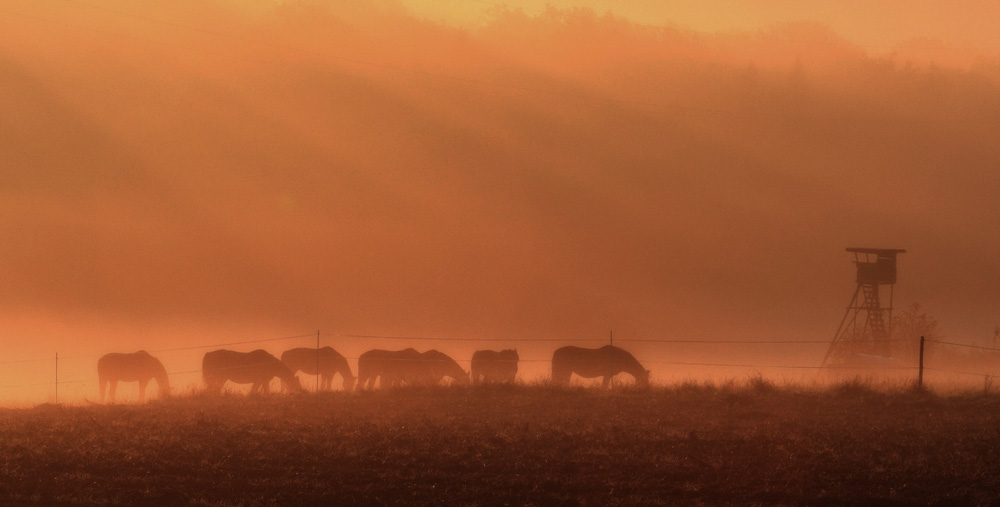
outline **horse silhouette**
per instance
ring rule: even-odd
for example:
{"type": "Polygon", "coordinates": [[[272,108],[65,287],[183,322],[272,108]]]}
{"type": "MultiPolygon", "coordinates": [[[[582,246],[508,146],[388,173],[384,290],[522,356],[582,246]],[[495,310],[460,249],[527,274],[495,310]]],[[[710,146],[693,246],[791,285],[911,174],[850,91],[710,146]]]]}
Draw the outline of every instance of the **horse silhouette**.
{"type": "Polygon", "coordinates": [[[279,378],[294,391],[301,391],[301,386],[297,378],[288,367],[277,358],[264,350],[260,349],[249,352],[239,352],[222,349],[209,352],[204,355],[202,369],[203,379],[209,392],[221,392],[226,381],[242,384],[252,384],[251,393],[268,393],[270,381],[275,377],[279,378]]]}
{"type": "Polygon", "coordinates": [[[358,359],[358,388],[372,389],[377,379],[381,379],[381,385],[387,387],[404,385],[431,385],[436,384],[445,377],[450,377],[460,383],[469,383],[469,376],[452,358],[436,350],[420,353],[413,348],[394,351],[376,349],[363,353],[358,359]]]}
{"type": "Polygon", "coordinates": [[[311,348],[293,348],[282,353],[281,362],[285,364],[293,374],[301,371],[310,375],[316,375],[318,369],[321,379],[321,389],[330,390],[334,375],[339,373],[343,380],[343,389],[348,392],[354,388],[355,378],[351,371],[346,358],[328,346],[319,349],[311,348]]]}
{"type": "Polygon", "coordinates": [[[139,399],[143,401],[145,394],[145,389],[150,379],[156,379],[161,397],[169,394],[169,383],[166,371],[161,362],[143,350],[132,353],[110,353],[99,358],[97,365],[100,390],[100,399],[103,403],[105,396],[105,388],[109,386],[108,393],[111,401],[114,401],[118,382],[139,382],[139,399]]]}
{"type": "Polygon", "coordinates": [[[457,362],[449,356],[441,352],[432,349],[421,354],[421,358],[425,367],[429,368],[431,377],[435,384],[439,382],[445,377],[449,377],[460,384],[470,384],[470,379],[469,374],[459,366],[457,362]]]}
{"type": "MultiPolygon", "coordinates": [[[[381,379],[381,385],[386,387],[391,386],[397,386],[404,382],[415,382],[423,370],[417,364],[421,359],[421,354],[413,348],[408,348],[401,350],[393,351],[378,349],[368,351],[360,355],[358,361],[358,388],[372,389],[376,381],[381,379]]],[[[420,379],[418,383],[430,383],[432,378],[428,375],[425,379],[420,379]]]]}
{"type": "Polygon", "coordinates": [[[509,349],[501,351],[483,350],[476,351],[473,355],[471,362],[471,377],[474,384],[483,383],[506,382],[510,383],[514,382],[518,368],[519,357],[516,349],[509,349]]]}
{"type": "Polygon", "coordinates": [[[650,371],[645,369],[641,365],[629,352],[617,347],[608,345],[595,349],[589,349],[572,346],[568,346],[557,349],[553,354],[552,363],[552,382],[559,384],[568,384],[573,373],[585,378],[591,378],[603,376],[603,386],[607,387],[614,375],[623,372],[631,374],[636,379],[636,384],[643,387],[648,386],[650,371]]]}

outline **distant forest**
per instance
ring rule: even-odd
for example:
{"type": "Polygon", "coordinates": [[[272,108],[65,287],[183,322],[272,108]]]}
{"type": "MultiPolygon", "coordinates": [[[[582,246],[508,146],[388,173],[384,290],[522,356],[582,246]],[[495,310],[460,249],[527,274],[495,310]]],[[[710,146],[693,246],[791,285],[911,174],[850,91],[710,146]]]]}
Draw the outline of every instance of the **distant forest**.
{"type": "Polygon", "coordinates": [[[578,9],[526,13],[497,6],[477,28],[455,28],[424,19],[391,2],[242,2],[185,0],[157,6],[124,2],[11,5],[0,22],[0,232],[0,268],[6,311],[75,312],[129,319],[210,319],[364,330],[384,321],[410,333],[604,337],[610,327],[625,336],[831,336],[854,284],[845,246],[905,248],[897,294],[903,305],[919,301],[955,339],[989,339],[998,320],[1000,216],[1000,66],[995,55],[958,63],[899,55],[875,56],[816,23],[791,23],[752,33],[698,33],[670,27],[639,25],[613,15],[578,9]]]}

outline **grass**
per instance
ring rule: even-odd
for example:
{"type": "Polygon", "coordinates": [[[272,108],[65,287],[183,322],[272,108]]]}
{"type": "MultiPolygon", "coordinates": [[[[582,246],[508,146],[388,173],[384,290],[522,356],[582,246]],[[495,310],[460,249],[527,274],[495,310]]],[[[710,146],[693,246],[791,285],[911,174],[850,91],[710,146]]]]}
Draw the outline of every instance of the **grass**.
{"type": "Polygon", "coordinates": [[[32,504],[267,505],[367,505],[390,504],[497,505],[983,505],[1000,504],[1000,395],[981,393],[942,396],[908,389],[881,389],[861,381],[823,389],[776,385],[753,378],[721,384],[687,383],[665,388],[606,391],[545,386],[454,387],[284,396],[187,396],[145,404],[76,407],[51,405],[0,411],[0,503],[32,504]]]}

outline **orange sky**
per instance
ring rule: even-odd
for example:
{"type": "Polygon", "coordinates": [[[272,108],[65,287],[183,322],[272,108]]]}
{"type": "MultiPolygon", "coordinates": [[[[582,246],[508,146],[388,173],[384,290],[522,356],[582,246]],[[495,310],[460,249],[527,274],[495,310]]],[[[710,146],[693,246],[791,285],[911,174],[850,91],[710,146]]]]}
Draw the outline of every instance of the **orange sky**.
{"type": "MultiPolygon", "coordinates": [[[[50,357],[57,349],[78,355],[315,333],[497,337],[513,345],[535,338],[650,338],[826,339],[832,337],[854,285],[846,246],[902,247],[898,303],[922,303],[952,339],[987,341],[1000,320],[1000,262],[997,253],[1000,71],[995,53],[893,56],[857,43],[937,38],[949,46],[999,47],[979,24],[995,6],[968,3],[939,14],[924,4],[853,12],[845,2],[751,12],[749,2],[671,3],[671,9],[624,1],[613,17],[582,10],[505,11],[454,0],[445,12],[412,2],[357,2],[332,8],[319,2],[184,1],[153,7],[122,1],[0,1],[0,280],[0,341],[12,357],[50,357]]],[[[704,351],[633,346],[648,358],[680,353],[703,360],[704,351]]],[[[355,354],[377,344],[330,337],[330,344],[355,354]]],[[[823,347],[791,352],[791,359],[811,362],[823,347]]],[[[182,372],[200,357],[196,350],[167,369],[182,372]]],[[[476,344],[431,344],[469,355],[476,344]]],[[[538,344],[532,354],[544,358],[552,347],[538,344]]]]}

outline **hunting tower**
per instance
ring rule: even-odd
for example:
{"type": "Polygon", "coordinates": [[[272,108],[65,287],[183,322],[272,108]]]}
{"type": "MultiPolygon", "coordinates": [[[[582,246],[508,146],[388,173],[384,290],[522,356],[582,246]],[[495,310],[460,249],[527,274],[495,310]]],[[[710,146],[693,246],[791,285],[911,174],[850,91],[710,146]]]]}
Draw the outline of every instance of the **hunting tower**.
{"type": "Polygon", "coordinates": [[[846,251],[854,254],[854,262],[857,268],[856,289],[835,336],[824,358],[822,366],[847,362],[853,354],[861,354],[886,357],[890,357],[891,353],[889,334],[891,330],[893,303],[893,288],[896,281],[896,258],[898,253],[906,253],[901,249],[846,248],[846,251]],[[888,286],[888,305],[883,307],[880,292],[880,286],[888,286]]]}

